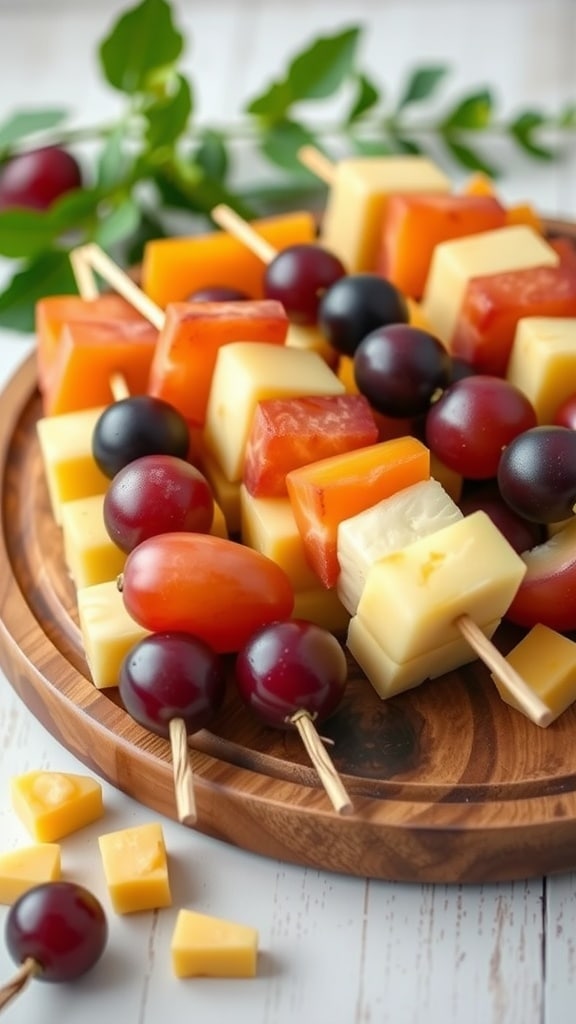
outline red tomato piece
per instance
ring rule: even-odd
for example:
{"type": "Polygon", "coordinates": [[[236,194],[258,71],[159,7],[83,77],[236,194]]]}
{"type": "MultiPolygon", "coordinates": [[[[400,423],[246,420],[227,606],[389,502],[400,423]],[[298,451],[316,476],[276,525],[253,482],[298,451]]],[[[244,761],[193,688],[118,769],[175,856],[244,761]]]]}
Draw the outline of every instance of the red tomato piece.
{"type": "Polygon", "coordinates": [[[286,573],[269,558],[241,544],[206,534],[172,533],[155,536],[142,542],[128,557],[124,569],[122,591],[125,605],[130,615],[141,625],[152,632],[175,631],[197,635],[220,653],[238,651],[257,629],[273,621],[291,617],[294,601],[293,589],[286,573]]]}
{"type": "Polygon", "coordinates": [[[469,283],[456,330],[450,346],[452,355],[469,362],[478,373],[505,376],[518,321],[524,317],[576,317],[576,263],[573,252],[558,246],[561,261],[556,267],[541,267],[475,278],[469,283]]]}
{"type": "Polygon", "coordinates": [[[245,456],[244,482],[250,494],[257,497],[279,497],[287,495],[286,474],[292,470],[327,457],[373,444],[378,440],[378,429],[368,401],[362,395],[343,395],[302,397],[264,400],[259,403],[253,418],[245,456]]]}

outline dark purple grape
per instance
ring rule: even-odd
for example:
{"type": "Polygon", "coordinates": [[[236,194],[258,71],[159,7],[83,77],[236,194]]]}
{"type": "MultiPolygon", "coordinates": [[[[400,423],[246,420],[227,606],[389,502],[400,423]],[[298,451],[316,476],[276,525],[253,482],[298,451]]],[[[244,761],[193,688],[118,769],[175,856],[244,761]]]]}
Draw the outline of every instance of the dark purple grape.
{"type": "Polygon", "coordinates": [[[74,156],[60,147],[52,146],[40,148],[14,156],[6,162],[0,171],[0,210],[19,207],[41,210],[47,209],[64,193],[82,187],[82,174],[79,165],[74,156]]]}
{"type": "Polygon", "coordinates": [[[161,399],[146,395],[128,397],[113,403],[105,409],[95,425],[92,441],[93,457],[106,477],[112,478],[125,466],[131,462],[146,455],[165,454],[184,459],[188,453],[190,441],[188,424],[179,411],[173,406],[161,399]]]}
{"type": "Polygon", "coordinates": [[[162,533],[189,532],[208,533],[211,527],[214,513],[214,501],[209,483],[198,469],[186,461],[169,455],[149,455],[133,461],[119,471],[111,481],[104,498],[103,515],[106,530],[115,544],[128,553],[144,540],[162,533]]]}
{"type": "Polygon", "coordinates": [[[165,632],[152,634],[144,638],[129,651],[122,663],[119,684],[119,693],[126,710],[139,724],[160,736],[169,737],[169,721],[178,718],[185,720],[187,734],[191,734],[207,726],[221,705],[225,694],[225,675],[221,659],[209,645],[199,638],[190,634],[165,632]]]}
{"type": "Polygon", "coordinates": [[[482,510],[486,513],[515,550],[520,554],[531,549],[545,540],[544,530],[541,524],[530,522],[512,510],[500,495],[496,482],[493,480],[468,488],[459,502],[459,506],[464,515],[468,515],[478,510],[482,510]]]}
{"type": "Polygon", "coordinates": [[[446,350],[439,340],[426,331],[404,324],[394,324],[374,330],[361,341],[354,354],[354,374],[358,389],[378,412],[393,417],[411,417],[420,415],[428,410],[433,396],[447,385],[450,378],[451,360],[446,350]]]}
{"type": "Polygon", "coordinates": [[[320,304],[318,318],[319,325],[330,343],[338,352],[353,356],[361,341],[369,334],[380,327],[398,323],[408,323],[409,311],[405,298],[390,282],[375,274],[349,274],[335,283],[325,294],[320,304]]]}
{"type": "Polygon", "coordinates": [[[306,710],[319,721],[327,717],[339,706],[347,680],[347,661],[341,645],[333,634],[308,621],[294,619],[273,623],[256,632],[238,654],[236,662],[236,680],[241,697],[250,708],[269,725],[279,728],[287,728],[291,715],[300,710],[306,710]]]}
{"type": "Polygon", "coordinates": [[[108,926],[102,906],[93,894],[81,886],[70,882],[60,881],[42,884],[27,891],[12,905],[7,916],[5,928],[6,943],[11,956],[18,965],[30,957],[40,966],[37,979],[49,982],[65,982],[75,979],[94,966],[104,951],[108,935],[108,926]]]}
{"type": "Polygon", "coordinates": [[[250,300],[250,296],[238,289],[231,287],[215,285],[203,287],[194,292],[188,297],[187,301],[192,302],[238,302],[250,300]]]}
{"type": "Polygon", "coordinates": [[[298,244],[285,248],[267,265],[264,275],[264,292],[267,298],[281,302],[291,322],[302,325],[311,325],[317,322],[319,305],[327,289],[347,273],[340,260],[327,250],[316,244],[298,244]]]}
{"type": "Polygon", "coordinates": [[[501,457],[497,478],[501,495],[511,508],[526,519],[541,523],[558,522],[571,516],[576,502],[576,432],[567,427],[557,426],[539,426],[525,431],[510,442],[501,457]]]}

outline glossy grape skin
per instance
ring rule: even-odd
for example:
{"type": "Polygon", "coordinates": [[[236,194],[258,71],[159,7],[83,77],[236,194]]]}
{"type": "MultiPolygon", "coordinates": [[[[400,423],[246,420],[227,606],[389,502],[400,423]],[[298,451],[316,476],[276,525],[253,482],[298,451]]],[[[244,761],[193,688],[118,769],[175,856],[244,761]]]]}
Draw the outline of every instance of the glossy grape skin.
{"type": "Polygon", "coordinates": [[[111,479],[125,466],[136,459],[153,454],[165,454],[184,459],[188,453],[190,442],[188,424],[178,410],[161,399],[145,395],[126,398],[113,403],[104,410],[95,426],[92,439],[92,449],[93,457],[104,474],[111,479]]]}
{"type": "Polygon", "coordinates": [[[319,304],[326,290],[346,274],[346,269],[337,257],[319,245],[302,243],[290,246],[280,251],[274,259],[265,267],[263,287],[267,299],[276,300],[282,303],[291,322],[301,325],[312,325],[317,323],[319,304]]]}
{"type": "Polygon", "coordinates": [[[352,356],[363,338],[378,328],[396,323],[407,323],[409,319],[408,305],[399,291],[389,282],[377,274],[349,274],[337,282],[326,292],[321,301],[318,316],[318,323],[330,344],[340,353],[352,356]]]}
{"type": "Polygon", "coordinates": [[[536,424],[536,414],[530,402],[519,389],[503,379],[487,375],[475,375],[460,379],[450,386],[430,408],[426,421],[426,442],[435,455],[450,468],[469,479],[488,479],[496,476],[502,451],[516,436],[536,424]]]}
{"type": "Polygon", "coordinates": [[[514,511],[530,520],[541,523],[558,522],[571,517],[576,500],[576,432],[567,427],[557,426],[539,426],[524,432],[508,445],[501,458],[497,478],[501,495],[514,511]]]}
{"type": "Polygon", "coordinates": [[[82,175],[79,165],[74,157],[64,149],[55,146],[39,148],[13,157],[0,169],[0,210],[16,207],[22,207],[39,210],[46,210],[63,194],[82,185],[82,175]]]}
{"type": "Polygon", "coordinates": [[[561,404],[556,411],[553,418],[553,424],[566,427],[576,431],[576,394],[573,394],[563,402],[561,404]]]}
{"type": "Polygon", "coordinates": [[[194,292],[189,296],[187,301],[192,302],[233,302],[248,301],[251,297],[239,289],[226,286],[215,285],[203,287],[194,292]]]}
{"type": "Polygon", "coordinates": [[[18,965],[31,957],[42,969],[36,976],[40,980],[51,982],[65,982],[75,979],[94,966],[104,951],[108,936],[108,927],[103,908],[94,895],[80,885],[64,881],[57,881],[38,885],[24,893],[11,907],[6,920],[5,931],[6,943],[11,956],[18,965]]]}
{"type": "Polygon", "coordinates": [[[344,652],[336,637],[326,630],[308,621],[293,619],[273,623],[256,632],[239,652],[236,661],[236,679],[239,692],[246,704],[268,725],[284,729],[289,725],[289,717],[299,710],[306,710],[318,721],[325,719],[336,710],[342,698],[347,680],[347,664],[344,652]]]}
{"type": "Polygon", "coordinates": [[[129,651],[122,663],[119,682],[119,694],[126,710],[138,723],[158,735],[167,738],[169,734],[169,724],[172,719],[179,718],[184,720],[187,733],[191,734],[207,726],[216,714],[224,699],[226,682],[221,660],[210,646],[198,638],[189,634],[164,632],[150,635],[142,640],[129,651]]]}
{"type": "Polygon", "coordinates": [[[104,497],[103,516],[106,529],[113,542],[124,551],[128,553],[144,540],[162,533],[182,531],[205,533],[210,531],[214,513],[214,502],[210,485],[201,472],[185,460],[168,455],[149,455],[132,461],[114,476],[104,497]]]}
{"type": "Polygon", "coordinates": [[[354,371],[356,384],[359,390],[379,413],[394,417],[408,417],[417,416],[427,411],[433,396],[440,389],[444,389],[450,381],[451,361],[447,351],[437,338],[425,331],[406,324],[394,324],[374,330],[361,341],[354,354],[354,371]]]}
{"type": "Polygon", "coordinates": [[[474,486],[466,491],[458,503],[460,508],[464,515],[468,515],[478,510],[484,510],[517,553],[522,554],[545,540],[543,524],[531,522],[514,512],[501,496],[495,479],[474,486]]]}

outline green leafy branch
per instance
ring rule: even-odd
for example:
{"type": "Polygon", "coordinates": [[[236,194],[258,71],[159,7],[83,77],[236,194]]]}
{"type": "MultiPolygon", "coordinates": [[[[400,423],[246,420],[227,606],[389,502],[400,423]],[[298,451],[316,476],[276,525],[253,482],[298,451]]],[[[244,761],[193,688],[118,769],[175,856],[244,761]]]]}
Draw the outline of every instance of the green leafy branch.
{"type": "Polygon", "coordinates": [[[193,84],[181,70],[186,41],[176,23],[170,0],[144,0],[121,15],[97,51],[104,81],[123,96],[124,106],[116,122],[79,128],[68,128],[68,111],[57,109],[16,112],[0,126],[0,165],[19,153],[44,145],[75,147],[87,141],[97,144],[97,154],[82,188],[64,194],[45,212],[19,208],[0,211],[0,256],[17,262],[12,279],[0,296],[0,325],[28,331],[33,327],[34,303],[44,295],[75,291],[67,253],[73,245],[95,240],[123,262],[137,262],[147,240],[171,233],[175,214],[189,231],[187,216],[198,215],[208,224],[211,208],[225,201],[247,217],[309,202],[322,203],[326,190],[299,162],[298,151],[304,144],[358,154],[425,153],[439,144],[450,164],[495,176],[500,172],[486,151],[495,136],[505,137],[529,158],[552,162],[561,152],[549,142],[550,135],[567,138],[576,128],[576,102],[552,115],[533,109],[517,112],[507,119],[498,114],[495,92],[486,86],[455,101],[443,97],[450,70],[445,65],[417,67],[408,74],[396,99],[388,99],[382,86],[360,67],[361,27],[356,25],[312,41],[293,57],[282,74],[248,102],[233,123],[207,126],[198,119],[193,84]],[[278,171],[273,185],[235,185],[235,151],[239,143],[247,144],[278,171]],[[345,113],[322,122],[310,117],[309,105],[335,100],[340,103],[345,113]]]}

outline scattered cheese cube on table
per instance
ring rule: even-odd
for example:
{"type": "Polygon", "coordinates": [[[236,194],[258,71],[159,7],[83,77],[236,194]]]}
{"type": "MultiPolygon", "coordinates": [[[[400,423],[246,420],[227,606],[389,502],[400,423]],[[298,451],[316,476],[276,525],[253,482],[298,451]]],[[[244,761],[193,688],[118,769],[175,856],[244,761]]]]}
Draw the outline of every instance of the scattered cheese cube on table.
{"type": "Polygon", "coordinates": [[[61,850],[59,845],[54,843],[41,843],[0,854],[0,904],[12,905],[23,893],[36,886],[45,883],[59,880],[61,876],[61,850]]]}
{"type": "Polygon", "coordinates": [[[170,906],[172,901],[169,881],[166,849],[161,824],[151,823],[105,834],[99,837],[99,844],[105,878],[112,904],[117,914],[125,914],[170,906]]]}
{"type": "Polygon", "coordinates": [[[179,978],[202,976],[228,978],[255,977],[257,967],[258,933],[255,928],[182,908],[178,914],[171,942],[172,963],[174,974],[179,978]]]}
{"type": "Polygon", "coordinates": [[[11,779],[11,797],[14,810],[33,838],[40,842],[51,843],[90,824],[103,816],[102,786],[95,780],[85,775],[47,771],[34,771],[11,779]]]}

